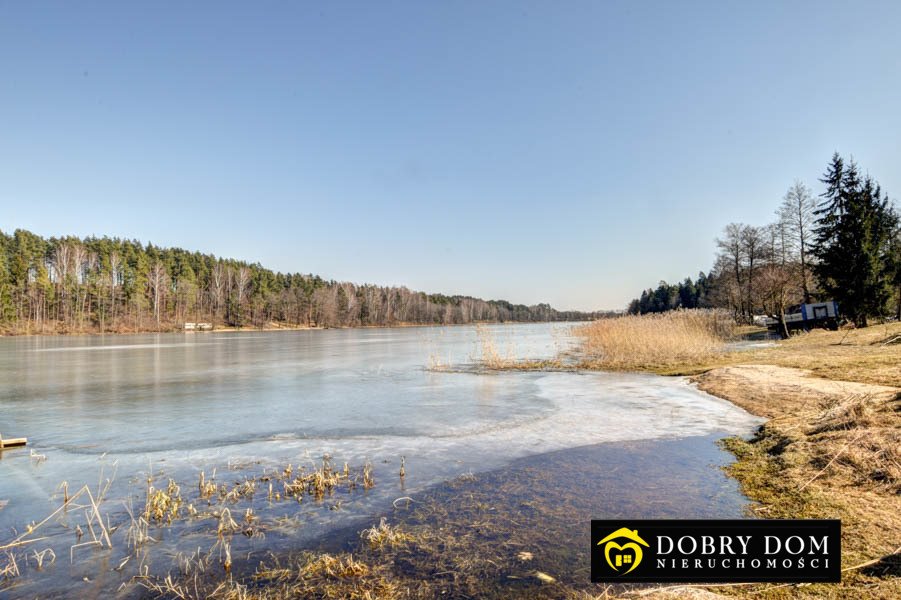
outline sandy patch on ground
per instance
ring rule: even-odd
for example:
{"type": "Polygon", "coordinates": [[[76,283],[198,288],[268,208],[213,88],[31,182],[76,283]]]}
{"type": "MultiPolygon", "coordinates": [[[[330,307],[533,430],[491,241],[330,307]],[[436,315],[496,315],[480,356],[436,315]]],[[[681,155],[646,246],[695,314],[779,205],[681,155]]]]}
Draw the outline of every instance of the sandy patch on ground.
{"type": "MultiPolygon", "coordinates": [[[[746,591],[764,598],[901,598],[901,425],[901,387],[820,378],[801,368],[767,365],[742,364],[717,368],[692,378],[702,390],[733,402],[750,412],[770,419],[750,439],[730,438],[724,442],[739,460],[726,469],[741,483],[743,491],[760,505],[753,507],[756,513],[765,518],[841,518],[843,578],[841,585],[781,586],[761,586],[726,591],[743,595],[746,591]]],[[[872,355],[869,359],[882,360],[882,356],[872,355]]]]}
{"type": "Polygon", "coordinates": [[[756,415],[771,418],[821,407],[825,404],[838,402],[853,396],[869,396],[875,399],[889,397],[901,392],[899,388],[880,385],[831,380],[811,376],[809,372],[801,369],[768,365],[737,365],[717,368],[692,378],[701,390],[729,400],[756,415]]]}

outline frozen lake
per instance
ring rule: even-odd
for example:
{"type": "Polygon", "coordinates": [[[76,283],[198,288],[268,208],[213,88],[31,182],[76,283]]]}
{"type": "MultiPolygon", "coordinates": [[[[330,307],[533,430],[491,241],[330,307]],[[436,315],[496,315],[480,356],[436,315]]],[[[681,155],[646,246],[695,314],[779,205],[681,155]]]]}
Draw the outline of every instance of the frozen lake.
{"type": "MultiPolygon", "coordinates": [[[[526,456],[601,443],[750,433],[759,420],[731,404],[698,391],[682,379],[619,373],[518,372],[482,373],[466,368],[479,358],[483,342],[488,340],[501,355],[533,358],[552,357],[573,344],[566,324],[377,329],[78,337],[29,337],[0,339],[0,433],[8,437],[28,436],[29,449],[3,452],[0,467],[0,546],[28,523],[41,520],[61,504],[60,483],[67,480],[70,490],[112,476],[110,518],[123,512],[126,499],[142,507],[149,473],[193,484],[201,471],[281,468],[286,464],[314,466],[327,454],[338,464],[373,463],[377,485],[334,512],[311,504],[284,508],[280,514],[306,515],[309,522],[301,534],[284,538],[294,544],[383,509],[395,499],[464,473],[494,470],[526,456]],[[401,456],[405,457],[407,477],[400,483],[397,476],[401,456]],[[446,371],[428,368],[438,363],[462,368],[446,371]],[[46,456],[46,461],[30,457],[31,450],[46,456]]],[[[67,549],[72,541],[60,538],[56,542],[67,549]]],[[[278,546],[280,537],[271,535],[268,544],[278,546]]]]}

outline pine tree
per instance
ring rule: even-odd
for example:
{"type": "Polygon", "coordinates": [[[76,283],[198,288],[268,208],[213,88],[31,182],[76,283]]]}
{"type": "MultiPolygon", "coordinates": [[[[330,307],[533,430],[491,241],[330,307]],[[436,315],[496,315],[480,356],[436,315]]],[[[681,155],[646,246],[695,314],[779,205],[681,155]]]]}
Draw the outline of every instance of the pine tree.
{"type": "Polygon", "coordinates": [[[883,314],[889,295],[890,245],[897,218],[893,209],[877,183],[869,176],[861,177],[856,164],[851,160],[846,164],[836,152],[822,180],[827,186],[818,209],[813,252],[818,260],[815,270],[825,291],[839,303],[840,311],[858,326],[867,326],[868,317],[883,314]]]}
{"type": "Polygon", "coordinates": [[[894,212],[895,222],[895,230],[890,245],[890,257],[888,267],[890,283],[893,288],[895,297],[895,318],[901,321],[901,226],[898,214],[894,212]]]}

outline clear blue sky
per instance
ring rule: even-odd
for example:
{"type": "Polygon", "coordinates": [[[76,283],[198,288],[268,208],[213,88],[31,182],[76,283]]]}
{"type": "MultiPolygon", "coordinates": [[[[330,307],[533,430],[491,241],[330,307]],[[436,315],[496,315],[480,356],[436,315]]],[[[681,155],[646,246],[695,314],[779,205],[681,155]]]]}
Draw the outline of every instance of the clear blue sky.
{"type": "Polygon", "coordinates": [[[412,288],[582,309],[617,308],[660,279],[677,280],[711,266],[717,233],[731,220],[765,224],[796,176],[814,187],[833,151],[853,155],[895,198],[901,191],[901,3],[753,2],[208,2],[0,2],[0,230],[26,228],[43,235],[113,235],[256,261],[278,270],[312,272],[340,280],[407,285],[412,288]]]}

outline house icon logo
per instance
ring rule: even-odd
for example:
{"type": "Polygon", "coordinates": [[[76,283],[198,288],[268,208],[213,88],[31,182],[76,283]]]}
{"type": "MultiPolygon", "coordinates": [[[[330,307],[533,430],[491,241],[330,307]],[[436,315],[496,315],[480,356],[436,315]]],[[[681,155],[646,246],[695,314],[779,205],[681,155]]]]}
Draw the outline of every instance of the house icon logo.
{"type": "Polygon", "coordinates": [[[636,569],[641,562],[643,554],[641,546],[650,547],[639,535],[637,531],[623,527],[608,535],[598,542],[598,546],[604,545],[604,556],[608,565],[622,576],[636,569]],[[622,544],[616,541],[623,538],[628,541],[622,544]],[[621,570],[628,566],[626,571],[621,570]]]}

